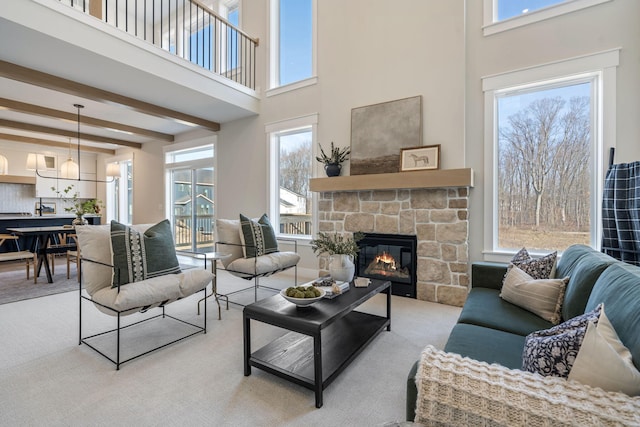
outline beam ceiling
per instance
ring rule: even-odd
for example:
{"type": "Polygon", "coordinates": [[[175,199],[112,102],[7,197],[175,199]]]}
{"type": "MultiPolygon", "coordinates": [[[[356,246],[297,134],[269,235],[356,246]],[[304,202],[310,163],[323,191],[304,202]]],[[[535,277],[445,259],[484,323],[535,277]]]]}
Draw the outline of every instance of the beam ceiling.
{"type": "Polygon", "coordinates": [[[213,131],[220,131],[219,123],[176,111],[163,107],[86,85],[4,61],[0,61],[0,76],[25,83],[34,85],[103,103],[115,105],[145,114],[192,126],[198,126],[213,131]]]}

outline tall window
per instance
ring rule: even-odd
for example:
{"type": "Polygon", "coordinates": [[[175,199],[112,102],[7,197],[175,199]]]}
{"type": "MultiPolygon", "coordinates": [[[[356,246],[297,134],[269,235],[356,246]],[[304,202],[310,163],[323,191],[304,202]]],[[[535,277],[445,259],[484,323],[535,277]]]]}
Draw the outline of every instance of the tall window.
{"type": "Polygon", "coordinates": [[[484,79],[485,109],[486,192],[485,197],[485,253],[510,253],[524,246],[535,251],[563,250],[572,244],[581,243],[598,247],[600,231],[600,204],[602,187],[604,147],[612,145],[615,132],[615,69],[618,59],[618,51],[613,51],[591,56],[504,74],[484,79]],[[554,75],[562,69],[567,75],[554,75]]]}
{"type": "Polygon", "coordinates": [[[192,251],[212,251],[215,240],[214,230],[215,218],[215,195],[214,144],[209,143],[203,144],[201,140],[188,143],[173,144],[165,149],[165,165],[167,180],[167,199],[168,215],[173,226],[176,249],[192,251]]]}
{"type": "Polygon", "coordinates": [[[106,163],[112,163],[117,162],[120,169],[120,177],[107,185],[107,218],[112,219],[124,224],[132,224],[133,220],[133,154],[126,156],[110,159],[106,163]]]}
{"type": "Polygon", "coordinates": [[[287,85],[313,77],[315,73],[314,66],[314,36],[315,18],[314,10],[315,0],[271,0],[271,36],[272,40],[271,77],[271,87],[277,87],[287,85]]]}
{"type": "Polygon", "coordinates": [[[484,0],[484,18],[483,35],[488,35],[526,25],[597,5],[612,0],[484,0]]]}
{"type": "Polygon", "coordinates": [[[591,127],[594,117],[592,113],[592,95],[593,77],[583,82],[577,81],[556,87],[552,84],[545,86],[537,86],[525,92],[504,90],[496,92],[497,110],[497,218],[498,222],[497,245],[499,249],[517,249],[523,246],[533,249],[547,249],[562,250],[574,243],[589,244],[591,227],[591,184],[594,180],[593,143],[591,127]]]}
{"type": "Polygon", "coordinates": [[[270,186],[271,212],[272,222],[277,225],[277,232],[282,235],[311,237],[312,233],[313,215],[313,196],[309,189],[309,184],[312,174],[313,145],[315,129],[315,116],[301,119],[300,126],[268,130],[271,148],[271,177],[270,186]]]}

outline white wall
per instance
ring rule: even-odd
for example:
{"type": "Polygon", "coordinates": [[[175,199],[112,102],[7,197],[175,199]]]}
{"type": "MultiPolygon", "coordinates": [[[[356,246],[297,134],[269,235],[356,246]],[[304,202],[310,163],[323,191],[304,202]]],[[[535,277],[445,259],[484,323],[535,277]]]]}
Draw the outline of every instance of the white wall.
{"type": "MultiPolygon", "coordinates": [[[[223,124],[219,136],[218,213],[220,218],[237,218],[239,211],[254,217],[268,211],[268,143],[264,128],[266,124],[315,113],[319,113],[318,140],[324,147],[332,141],[339,146],[350,145],[350,125],[352,108],[419,95],[423,96],[423,144],[442,144],[442,164],[444,168],[464,167],[464,0],[407,0],[391,2],[384,0],[320,0],[318,4],[318,83],[313,86],[269,97],[263,97],[260,116],[223,124]]],[[[268,40],[268,2],[263,0],[243,0],[243,30],[262,40],[268,40]]],[[[258,52],[258,85],[264,94],[266,87],[268,62],[268,43],[261,43],[258,52]]],[[[313,268],[318,264],[309,248],[302,248],[303,266],[313,268]]],[[[318,163],[316,176],[321,176],[321,169],[318,163]]],[[[348,166],[342,173],[348,174],[348,166]]]]}
{"type": "MultiPolygon", "coordinates": [[[[640,16],[640,2],[633,0],[616,0],[566,15],[486,37],[482,33],[483,2],[479,0],[405,0],[393,2],[378,0],[323,0],[318,2],[318,85],[263,99],[261,116],[223,125],[220,142],[220,211],[223,217],[236,217],[239,210],[256,216],[267,209],[267,145],[263,124],[313,113],[319,113],[318,141],[324,145],[332,141],[341,146],[350,144],[350,113],[352,108],[415,95],[423,95],[423,144],[442,144],[442,168],[472,167],[476,186],[471,190],[470,211],[470,259],[482,260],[484,199],[483,96],[480,80],[486,76],[620,47],[620,65],[617,70],[616,162],[640,161],[640,122],[637,118],[640,107],[640,27],[637,23],[640,16]]],[[[243,0],[244,30],[268,41],[268,2],[261,0],[243,0]]],[[[262,43],[258,50],[258,63],[267,65],[268,43],[262,43]]],[[[258,84],[264,92],[267,76],[266,68],[260,67],[258,84]]]]}
{"type": "Polygon", "coordinates": [[[638,115],[640,108],[640,27],[640,3],[636,0],[616,0],[576,12],[509,31],[484,37],[482,33],[482,0],[468,0],[466,14],[467,18],[466,53],[466,134],[465,153],[467,160],[466,166],[474,169],[476,187],[471,191],[470,210],[470,259],[482,260],[484,196],[483,108],[482,77],[620,47],[620,64],[617,71],[616,142],[616,154],[615,159],[617,163],[640,160],[640,121],[638,115]]]}

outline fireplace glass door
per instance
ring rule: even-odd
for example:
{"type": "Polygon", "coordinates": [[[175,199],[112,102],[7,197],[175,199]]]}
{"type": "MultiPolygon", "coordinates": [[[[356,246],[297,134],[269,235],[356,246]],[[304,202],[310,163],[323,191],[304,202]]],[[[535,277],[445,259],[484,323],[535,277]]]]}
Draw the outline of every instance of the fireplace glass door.
{"type": "Polygon", "coordinates": [[[392,294],[416,298],[416,236],[390,234],[366,233],[364,238],[359,243],[360,250],[358,256],[356,274],[360,277],[365,277],[392,281],[392,294]]]}

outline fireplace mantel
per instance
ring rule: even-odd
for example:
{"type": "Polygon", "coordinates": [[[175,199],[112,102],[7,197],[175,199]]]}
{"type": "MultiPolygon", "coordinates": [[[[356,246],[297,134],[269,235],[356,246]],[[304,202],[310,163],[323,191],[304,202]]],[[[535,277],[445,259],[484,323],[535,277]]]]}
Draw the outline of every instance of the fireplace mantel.
{"type": "Polygon", "coordinates": [[[473,171],[470,167],[462,169],[430,170],[393,173],[360,175],[323,178],[314,178],[310,180],[310,190],[315,192],[353,191],[372,190],[408,189],[427,188],[462,187],[473,187],[473,171]]]}

